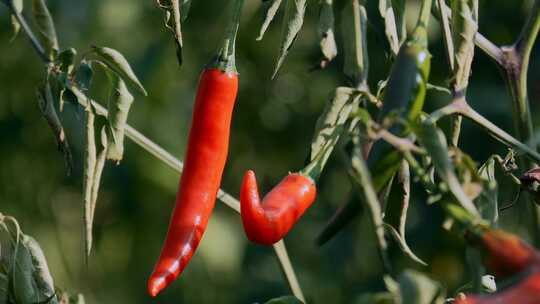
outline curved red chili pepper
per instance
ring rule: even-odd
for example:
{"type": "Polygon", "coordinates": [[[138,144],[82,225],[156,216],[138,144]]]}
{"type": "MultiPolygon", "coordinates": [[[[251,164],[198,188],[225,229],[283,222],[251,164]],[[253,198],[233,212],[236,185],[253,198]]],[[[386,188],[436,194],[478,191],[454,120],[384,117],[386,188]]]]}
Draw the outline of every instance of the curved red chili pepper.
{"type": "Polygon", "coordinates": [[[462,299],[456,299],[455,304],[530,304],[540,304],[540,270],[537,265],[531,273],[514,286],[511,287],[500,292],[488,295],[469,295],[462,299]]]}
{"type": "Polygon", "coordinates": [[[534,263],[540,263],[540,255],[533,247],[526,243],[518,237],[514,235],[501,230],[489,229],[482,232],[479,239],[472,238],[472,242],[477,243],[481,248],[483,252],[485,266],[489,269],[492,274],[499,278],[504,278],[509,277],[524,270],[530,265],[534,263]]]}
{"type": "Polygon", "coordinates": [[[288,175],[264,197],[262,204],[260,200],[255,173],[250,170],[245,173],[240,193],[241,215],[244,229],[249,240],[259,244],[268,245],[274,244],[280,240],[285,236],[316,198],[316,189],[314,181],[310,177],[297,173],[292,173],[288,175]]]}
{"type": "Polygon", "coordinates": [[[218,69],[211,68],[203,71],[200,78],[192,119],[187,151],[184,161],[184,166],[176,199],[176,203],[169,226],[167,236],[158,261],[148,283],[148,291],[151,296],[155,296],[181,273],[191,258],[198,245],[205,230],[210,216],[214,206],[228,152],[229,134],[232,113],[237,94],[238,84],[238,77],[236,73],[225,72],[218,69]]]}

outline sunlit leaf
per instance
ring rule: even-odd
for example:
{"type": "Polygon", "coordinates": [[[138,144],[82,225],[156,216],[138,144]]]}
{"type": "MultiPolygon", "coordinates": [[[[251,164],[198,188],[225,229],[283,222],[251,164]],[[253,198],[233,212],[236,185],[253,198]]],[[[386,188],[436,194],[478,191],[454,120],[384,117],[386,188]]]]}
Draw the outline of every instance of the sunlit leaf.
{"type": "Polygon", "coordinates": [[[32,238],[26,235],[21,235],[21,240],[17,246],[16,255],[15,266],[12,271],[12,284],[14,296],[18,303],[40,303],[45,302],[53,304],[58,303],[54,296],[54,284],[51,276],[43,253],[38,243],[32,238]]]}
{"type": "Polygon", "coordinates": [[[279,8],[282,1],[283,0],[272,0],[265,4],[263,5],[267,7],[264,20],[260,30],[259,35],[256,40],[260,41],[261,40],[262,40],[265,33],[268,27],[274,18],[279,8]]]}
{"type": "Polygon", "coordinates": [[[32,7],[34,19],[38,30],[40,40],[44,47],[49,58],[51,59],[55,58],[57,53],[59,49],[59,45],[55,27],[54,22],[45,2],[45,0],[32,0],[32,7]]]}
{"type": "Polygon", "coordinates": [[[358,0],[347,2],[343,9],[341,27],[343,33],[344,55],[344,73],[355,86],[363,84],[367,81],[369,61],[368,60],[366,28],[367,30],[367,15],[364,6],[360,4],[358,0]]]}
{"type": "Polygon", "coordinates": [[[109,143],[107,155],[107,159],[114,160],[117,164],[122,160],[124,149],[124,138],[125,128],[130,108],[134,99],[128,90],[123,80],[115,75],[110,75],[111,89],[111,93],[109,97],[108,108],[108,123],[109,143]]]}
{"type": "Polygon", "coordinates": [[[400,165],[400,169],[393,182],[390,191],[386,204],[386,209],[384,213],[384,221],[387,225],[384,226],[398,244],[402,252],[416,262],[424,266],[427,264],[419,258],[410,248],[407,243],[405,237],[405,229],[410,197],[410,177],[409,166],[407,162],[403,160],[400,165]]]}
{"type": "Polygon", "coordinates": [[[492,157],[490,157],[487,162],[483,164],[478,171],[479,175],[484,179],[484,185],[483,190],[475,201],[477,207],[483,219],[487,220],[491,225],[495,225],[498,221],[498,209],[499,211],[498,202],[498,185],[497,181],[495,177],[495,170],[496,160],[492,157]]]}
{"type": "Polygon", "coordinates": [[[95,128],[94,124],[95,118],[92,107],[87,107],[85,113],[86,113],[85,118],[85,142],[84,165],[83,190],[84,210],[84,224],[83,235],[85,243],[85,256],[88,257],[92,248],[93,212],[93,197],[92,197],[95,174],[96,166],[96,159],[95,128]]]}
{"type": "Polygon", "coordinates": [[[352,110],[358,105],[358,95],[356,94],[354,89],[345,87],[337,87],[322,113],[319,117],[316,124],[314,135],[311,145],[310,161],[312,161],[316,158],[321,159],[321,163],[324,165],[331,154],[334,147],[338,141],[343,131],[344,125],[350,115],[352,110]]]}
{"type": "MultiPolygon", "coordinates": [[[[13,41],[17,36],[20,31],[21,27],[20,23],[18,22],[16,17],[13,14],[11,17],[11,22],[12,26],[13,34],[10,40],[13,41]]],[[[8,5],[11,5],[16,13],[21,14],[23,10],[24,6],[23,0],[8,0],[8,5]]]]}
{"type": "MultiPolygon", "coordinates": [[[[41,298],[47,299],[51,299],[55,293],[55,289],[53,279],[50,272],[45,256],[39,244],[31,237],[25,235],[22,239],[22,243],[29,251],[34,268],[33,277],[36,283],[37,291],[41,298]]],[[[52,299],[49,303],[57,303],[56,299],[52,299]]]]}
{"type": "Polygon", "coordinates": [[[475,217],[479,215],[476,208],[464,191],[455,173],[453,164],[451,162],[448,153],[448,147],[446,139],[442,131],[437,128],[431,120],[427,119],[416,127],[416,134],[420,142],[432,158],[434,166],[438,175],[448,186],[453,195],[457,200],[469,213],[475,217]]]}
{"type": "Polygon", "coordinates": [[[336,56],[338,52],[336,43],[335,39],[334,28],[334,22],[333,0],[321,0],[321,6],[319,15],[318,26],[318,33],[320,37],[320,46],[323,57],[319,67],[323,68],[327,66],[329,62],[333,60],[336,56]]]}
{"type": "Polygon", "coordinates": [[[388,270],[389,268],[389,263],[386,250],[388,246],[385,237],[381,206],[377,193],[373,186],[370,172],[364,160],[362,152],[359,147],[355,147],[351,159],[351,167],[353,176],[358,183],[362,190],[363,199],[370,213],[371,220],[377,241],[377,246],[383,266],[388,270]]]}
{"type": "MultiPolygon", "coordinates": [[[[160,6],[165,12],[165,17],[164,19],[165,27],[171,31],[173,35],[175,41],[177,58],[179,65],[182,65],[183,60],[182,53],[183,43],[181,27],[182,20],[186,18],[188,14],[185,14],[185,18],[182,13],[182,9],[185,7],[184,2],[186,1],[178,0],[159,0],[157,1],[160,6]]],[[[187,8],[189,9],[190,3],[188,1],[187,8]]]]}
{"type": "Polygon", "coordinates": [[[286,12],[285,10],[284,26],[281,39],[278,58],[272,77],[273,79],[279,70],[284,61],[286,56],[288,53],[301,29],[303,24],[304,18],[307,2],[306,0],[287,0],[286,12]]]}
{"type": "Polygon", "coordinates": [[[92,48],[97,55],[102,59],[107,66],[119,76],[128,84],[139,91],[144,95],[147,96],[147,92],[146,91],[136,76],[127,60],[121,53],[114,49],[106,47],[101,47],[93,46],[92,48]]]}
{"type": "Polygon", "coordinates": [[[395,56],[398,53],[400,45],[399,40],[398,28],[396,24],[396,20],[394,11],[392,7],[392,0],[379,0],[379,15],[383,18],[385,25],[385,33],[392,52],[395,56]]]}

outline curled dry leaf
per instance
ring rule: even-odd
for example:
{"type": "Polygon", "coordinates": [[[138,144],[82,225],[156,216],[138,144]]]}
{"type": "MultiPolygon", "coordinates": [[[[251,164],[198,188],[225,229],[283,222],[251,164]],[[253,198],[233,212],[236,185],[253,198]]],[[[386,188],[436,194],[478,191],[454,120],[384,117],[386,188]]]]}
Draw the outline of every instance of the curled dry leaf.
{"type": "Polygon", "coordinates": [[[307,2],[306,0],[286,0],[287,4],[286,8],[282,35],[279,49],[279,53],[278,58],[272,77],[273,78],[276,76],[288,53],[299,33],[302,27],[304,20],[304,18],[307,2]]]}
{"type": "Polygon", "coordinates": [[[130,108],[134,100],[134,99],[127,88],[123,80],[115,75],[110,75],[110,78],[112,86],[108,104],[108,122],[107,127],[109,134],[109,142],[107,154],[107,158],[117,163],[118,163],[122,160],[124,151],[124,138],[125,128],[130,108]]]}
{"type": "Polygon", "coordinates": [[[146,91],[136,76],[126,58],[118,51],[114,49],[107,47],[103,47],[93,46],[92,48],[95,53],[100,57],[107,66],[127,83],[136,89],[140,92],[145,96],[148,96],[146,91]]]}
{"type": "Polygon", "coordinates": [[[50,13],[44,0],[32,0],[32,7],[34,19],[38,30],[40,40],[44,47],[46,51],[48,56],[51,60],[55,58],[57,53],[59,49],[59,45],[55,27],[52,17],[50,13]]]}
{"type": "Polygon", "coordinates": [[[259,35],[256,40],[260,41],[261,40],[262,40],[265,33],[272,20],[273,20],[279,8],[282,1],[283,0],[272,0],[268,2],[267,7],[264,20],[260,30],[259,35]]]}
{"type": "Polygon", "coordinates": [[[37,94],[38,104],[42,115],[47,122],[56,140],[58,149],[64,156],[66,171],[67,175],[70,175],[73,167],[73,160],[71,150],[62,124],[57,114],[54,104],[50,83],[47,81],[38,87],[36,94],[37,94]]]}

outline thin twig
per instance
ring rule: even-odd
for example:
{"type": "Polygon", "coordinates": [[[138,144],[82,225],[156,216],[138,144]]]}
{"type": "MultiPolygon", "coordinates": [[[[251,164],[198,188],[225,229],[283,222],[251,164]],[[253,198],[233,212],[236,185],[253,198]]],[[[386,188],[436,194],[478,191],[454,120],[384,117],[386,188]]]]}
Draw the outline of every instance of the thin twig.
{"type": "Polygon", "coordinates": [[[480,48],[483,52],[495,61],[500,65],[502,65],[503,61],[503,53],[500,47],[497,46],[480,33],[478,32],[475,36],[475,45],[480,48]]]}
{"type": "Polygon", "coordinates": [[[49,63],[50,61],[44,49],[39,41],[33,33],[31,29],[22,14],[16,10],[13,6],[11,1],[6,1],[8,2],[4,2],[8,8],[10,12],[21,26],[24,32],[30,41],[31,44],[42,61],[49,63]]]}

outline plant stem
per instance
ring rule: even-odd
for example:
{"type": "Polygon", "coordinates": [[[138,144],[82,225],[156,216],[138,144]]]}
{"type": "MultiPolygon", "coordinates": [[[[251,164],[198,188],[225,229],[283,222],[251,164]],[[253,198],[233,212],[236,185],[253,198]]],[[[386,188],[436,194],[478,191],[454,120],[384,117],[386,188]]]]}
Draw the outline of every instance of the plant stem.
{"type": "MultiPolygon", "coordinates": [[[[507,84],[511,95],[513,99],[513,109],[515,128],[517,133],[518,139],[531,145],[531,139],[533,135],[533,129],[527,90],[527,78],[529,62],[531,51],[540,29],[540,0],[536,0],[531,9],[526,22],[520,34],[512,46],[502,48],[505,56],[505,60],[501,66],[505,72],[507,84]]],[[[536,246],[540,246],[540,208],[534,204],[532,200],[527,196],[525,196],[527,203],[525,210],[531,217],[529,232],[533,242],[536,246]]],[[[519,161],[528,169],[535,165],[523,159],[519,161]]],[[[531,149],[537,149],[533,145],[531,149]]]]}
{"type": "Polygon", "coordinates": [[[222,46],[214,60],[207,67],[217,68],[227,72],[233,73],[237,73],[235,62],[235,52],[236,38],[239,26],[244,0],[235,0],[234,5],[232,17],[230,23],[226,32],[225,38],[222,46]]]}
{"type": "Polygon", "coordinates": [[[497,46],[489,40],[484,36],[478,32],[477,32],[475,36],[475,45],[481,49],[484,53],[490,57],[500,65],[502,65],[503,59],[503,53],[500,47],[497,46]]]}

